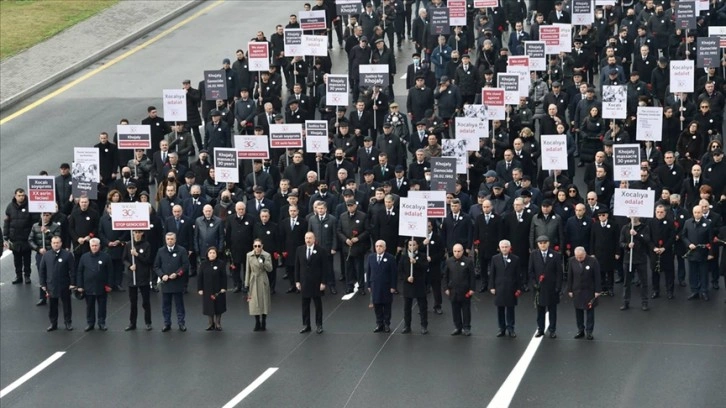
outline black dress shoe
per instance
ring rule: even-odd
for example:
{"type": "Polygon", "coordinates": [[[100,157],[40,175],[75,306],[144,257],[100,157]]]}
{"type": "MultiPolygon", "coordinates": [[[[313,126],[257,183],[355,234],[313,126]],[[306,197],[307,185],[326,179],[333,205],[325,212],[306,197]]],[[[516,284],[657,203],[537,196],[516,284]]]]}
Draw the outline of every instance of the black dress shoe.
{"type": "Polygon", "coordinates": [[[614,283],[619,284],[619,283],[623,283],[623,279],[619,277],[620,278],[615,279],[614,283]]]}
{"type": "Polygon", "coordinates": [[[308,326],[304,327],[304,328],[300,330],[300,333],[306,333],[311,332],[311,327],[309,326],[308,326]]]}
{"type": "MultiPolygon", "coordinates": [[[[31,284],[31,280],[30,277],[25,277],[24,279],[24,283],[27,284],[31,284]]],[[[716,283],[715,286],[714,284],[716,290],[717,288],[718,290],[718,286],[716,283]]]]}
{"type": "Polygon", "coordinates": [[[19,284],[23,282],[23,281],[22,277],[16,277],[12,282],[12,284],[19,284]]]}
{"type": "Polygon", "coordinates": [[[584,337],[585,336],[584,332],[580,331],[581,332],[577,332],[577,334],[573,337],[576,339],[580,339],[584,337]]]}
{"type": "Polygon", "coordinates": [[[188,331],[187,330],[186,326],[184,324],[180,324],[178,328],[179,328],[179,331],[184,332],[188,331]]]}
{"type": "Polygon", "coordinates": [[[103,331],[107,331],[107,328],[105,324],[99,324],[98,326],[99,330],[103,331]]]}
{"type": "Polygon", "coordinates": [[[316,333],[318,334],[322,334],[323,332],[324,331],[322,326],[318,326],[316,329],[316,333]]]}
{"type": "Polygon", "coordinates": [[[57,325],[52,324],[48,327],[47,327],[46,331],[49,332],[57,330],[57,325]]]}
{"type": "MultiPolygon", "coordinates": [[[[717,283],[713,283],[712,285],[712,289],[715,290],[719,290],[719,284],[717,283]]],[[[24,283],[30,283],[29,280],[31,279],[27,278],[26,277],[26,282],[24,283]]]]}
{"type": "Polygon", "coordinates": [[[386,333],[390,333],[391,331],[390,327],[389,325],[385,325],[384,328],[384,332],[386,333]]]}
{"type": "Polygon", "coordinates": [[[593,340],[594,338],[592,334],[590,333],[589,332],[586,336],[586,339],[589,340],[593,340]]]}
{"type": "Polygon", "coordinates": [[[404,327],[401,332],[403,334],[407,334],[411,332],[411,331],[410,327],[406,326],[408,327],[404,327]]]}
{"type": "Polygon", "coordinates": [[[651,296],[651,299],[656,299],[660,297],[659,294],[659,292],[653,292],[651,296]]]}
{"type": "Polygon", "coordinates": [[[688,286],[687,285],[685,281],[679,281],[679,286],[684,287],[688,286]]]}
{"type": "Polygon", "coordinates": [[[518,337],[517,336],[515,331],[513,330],[509,330],[508,333],[509,337],[514,338],[518,337]]]}
{"type": "Polygon", "coordinates": [[[290,288],[285,292],[289,294],[292,293],[297,293],[297,289],[293,287],[290,288]]]}
{"type": "Polygon", "coordinates": [[[88,332],[94,330],[94,325],[87,325],[84,330],[86,332],[88,332]]]}
{"type": "MultiPolygon", "coordinates": [[[[215,329],[215,325],[214,324],[210,324],[205,330],[206,331],[212,331],[215,329]]],[[[260,329],[260,328],[259,324],[256,324],[253,330],[254,331],[259,331],[260,329]]]]}
{"type": "Polygon", "coordinates": [[[543,330],[537,329],[534,335],[534,337],[538,338],[543,336],[544,334],[543,330]]]}
{"type": "Polygon", "coordinates": [[[363,296],[366,295],[366,293],[364,289],[360,289],[358,292],[358,296],[359,295],[363,296]]]}
{"type": "Polygon", "coordinates": [[[238,286],[235,286],[233,290],[233,293],[239,293],[243,290],[238,286]]]}
{"type": "Polygon", "coordinates": [[[481,293],[485,293],[489,290],[488,289],[484,287],[482,288],[477,292],[481,293]]]}
{"type": "Polygon", "coordinates": [[[688,296],[687,300],[695,300],[699,299],[699,294],[697,293],[693,293],[689,296],[688,296]]]}
{"type": "Polygon", "coordinates": [[[114,287],[114,291],[119,292],[124,292],[126,291],[122,286],[118,285],[114,287]]]}
{"type": "Polygon", "coordinates": [[[169,332],[171,330],[171,326],[164,326],[161,331],[164,332],[169,332]]]}
{"type": "Polygon", "coordinates": [[[152,329],[152,325],[151,324],[147,324],[146,326],[146,330],[149,331],[153,330],[152,329]]]}
{"type": "Polygon", "coordinates": [[[550,332],[549,335],[550,338],[553,339],[557,338],[557,336],[555,332],[550,332]]]}
{"type": "Polygon", "coordinates": [[[374,333],[378,333],[384,331],[383,326],[376,326],[373,331],[374,333]]]}
{"type": "Polygon", "coordinates": [[[700,296],[703,301],[709,301],[709,298],[707,294],[703,293],[704,294],[700,294],[702,295],[700,296]]]}
{"type": "Polygon", "coordinates": [[[434,311],[435,314],[442,315],[443,313],[442,309],[440,308],[442,307],[434,307],[433,311],[434,311]]]}
{"type": "Polygon", "coordinates": [[[670,300],[674,299],[674,294],[672,292],[668,292],[667,295],[667,299],[670,300]]]}
{"type": "Polygon", "coordinates": [[[125,331],[131,331],[136,330],[136,325],[131,325],[127,326],[124,330],[125,331]]]}
{"type": "Polygon", "coordinates": [[[624,303],[620,308],[621,311],[624,311],[629,309],[629,305],[628,303],[624,303]]]}
{"type": "Polygon", "coordinates": [[[337,289],[333,286],[331,286],[330,289],[330,293],[334,295],[338,294],[337,293],[337,289]]]}
{"type": "Polygon", "coordinates": [[[641,309],[643,311],[648,311],[650,310],[648,304],[642,304],[641,309]]]}
{"type": "Polygon", "coordinates": [[[39,299],[37,303],[36,302],[36,306],[42,306],[47,304],[47,303],[46,299],[39,299]]]}
{"type": "Polygon", "coordinates": [[[504,337],[505,335],[505,330],[499,330],[497,333],[496,337],[504,337]]]}
{"type": "Polygon", "coordinates": [[[156,286],[158,285],[152,285],[151,287],[151,291],[155,293],[158,293],[159,291],[158,287],[156,286]]]}
{"type": "Polygon", "coordinates": [[[462,334],[462,330],[458,329],[455,329],[455,330],[451,332],[451,336],[457,336],[462,334]]]}
{"type": "Polygon", "coordinates": [[[421,330],[421,334],[424,335],[428,334],[428,331],[426,327],[422,327],[421,330]]]}
{"type": "Polygon", "coordinates": [[[471,336],[471,331],[468,329],[463,329],[462,332],[463,335],[469,337],[467,336],[471,336]]]}
{"type": "Polygon", "coordinates": [[[65,329],[68,331],[73,331],[73,327],[71,323],[69,322],[70,323],[65,323],[65,329]]]}

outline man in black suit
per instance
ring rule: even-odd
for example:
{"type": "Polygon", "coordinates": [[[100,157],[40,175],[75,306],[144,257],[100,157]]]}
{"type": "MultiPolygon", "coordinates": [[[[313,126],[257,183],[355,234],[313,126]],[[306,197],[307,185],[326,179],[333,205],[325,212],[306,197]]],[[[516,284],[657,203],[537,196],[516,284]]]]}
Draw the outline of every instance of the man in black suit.
{"type": "Polygon", "coordinates": [[[264,135],[269,135],[269,124],[275,124],[275,114],[273,105],[269,102],[264,104],[264,112],[257,115],[256,120],[256,126],[261,127],[264,135]]]}
{"type": "Polygon", "coordinates": [[[482,214],[478,215],[474,225],[473,242],[479,257],[482,286],[479,292],[482,293],[487,291],[489,286],[489,267],[492,257],[498,253],[498,243],[503,237],[503,218],[493,213],[493,209],[491,201],[487,199],[482,202],[482,214]]]}
{"type": "Polygon", "coordinates": [[[691,168],[691,177],[685,179],[682,183],[680,192],[681,200],[685,207],[686,208],[693,208],[700,200],[699,189],[703,183],[702,172],[702,167],[698,164],[694,164],[691,168]]]}
{"type": "Polygon", "coordinates": [[[574,257],[569,259],[568,268],[568,278],[567,289],[568,295],[573,301],[576,313],[576,319],[578,331],[574,339],[579,339],[586,336],[589,341],[593,339],[592,333],[594,328],[594,309],[596,305],[596,300],[600,295],[601,287],[600,268],[597,258],[587,255],[586,251],[581,246],[574,249],[574,257]],[[587,322],[585,322],[585,314],[587,317],[587,322]]]}
{"type": "Polygon", "coordinates": [[[473,224],[471,216],[462,211],[460,199],[452,199],[450,203],[451,210],[443,221],[441,235],[446,245],[449,255],[453,255],[453,247],[457,244],[463,245],[468,256],[472,244],[473,224]]]}
{"type": "Polygon", "coordinates": [[[152,176],[156,178],[157,183],[161,182],[166,176],[163,171],[164,167],[169,164],[169,144],[166,140],[162,140],[159,144],[159,150],[153,153],[152,164],[153,162],[152,172],[153,172],[152,176]]]}
{"type": "Polygon", "coordinates": [[[299,289],[296,288],[296,282],[300,282],[296,278],[295,272],[296,264],[296,252],[298,248],[305,241],[305,233],[308,229],[307,221],[299,214],[298,206],[290,205],[288,208],[288,217],[281,220],[278,224],[278,236],[280,239],[280,250],[282,251],[287,278],[290,280],[290,286],[286,293],[296,293],[299,289]]]}
{"type": "Polygon", "coordinates": [[[337,228],[338,239],[342,247],[341,257],[345,257],[345,273],[347,288],[346,293],[353,293],[355,284],[358,283],[358,293],[365,296],[364,267],[364,257],[370,246],[370,233],[366,214],[358,210],[358,204],[352,199],[346,200],[346,204],[347,211],[340,216],[337,228]]]}
{"type": "Polygon", "coordinates": [[[512,170],[516,168],[522,168],[522,164],[514,158],[514,153],[511,149],[507,149],[504,153],[504,158],[496,164],[496,171],[498,179],[503,182],[511,182],[513,178],[512,177],[512,170]]]}
{"type": "Polygon", "coordinates": [[[164,118],[157,115],[157,109],[153,106],[149,106],[147,109],[148,117],[142,120],[141,125],[149,125],[151,129],[151,139],[152,153],[154,154],[159,151],[160,142],[164,139],[164,136],[172,130],[164,120],[164,118]]]}
{"type": "MultiPolygon", "coordinates": [[[[194,238],[194,220],[183,215],[183,207],[180,205],[175,205],[172,209],[172,216],[166,218],[164,232],[167,233],[176,233],[176,243],[181,247],[189,249],[193,248],[194,238]]],[[[188,250],[188,256],[190,264],[190,274],[196,271],[196,257],[193,251],[188,250]]],[[[184,277],[185,288],[187,285],[188,277],[184,277]]]]}
{"type": "Polygon", "coordinates": [[[550,338],[556,338],[557,306],[562,286],[563,274],[564,269],[562,257],[560,253],[549,249],[549,238],[545,235],[541,235],[536,239],[538,251],[534,251],[530,258],[528,268],[529,278],[535,289],[535,294],[537,313],[537,324],[538,328],[534,337],[540,337],[544,335],[545,331],[545,314],[549,311],[549,326],[547,329],[550,338]]]}
{"type": "Polygon", "coordinates": [[[499,244],[500,253],[492,257],[490,268],[491,282],[492,286],[490,290],[491,294],[495,296],[494,303],[497,308],[499,329],[496,337],[504,337],[506,331],[509,337],[516,337],[516,333],[514,329],[515,321],[515,307],[517,304],[517,300],[521,293],[522,282],[520,282],[519,266],[520,258],[511,253],[511,243],[507,240],[502,240],[499,244]]]}
{"type": "Polygon", "coordinates": [[[592,216],[598,218],[593,223],[591,230],[590,243],[591,252],[599,261],[599,268],[601,271],[601,280],[604,292],[609,296],[614,296],[614,273],[617,263],[620,258],[618,247],[619,232],[617,224],[613,220],[609,220],[609,212],[607,207],[601,205],[592,216]]]}
{"type": "Polygon", "coordinates": [[[709,301],[708,292],[709,275],[708,266],[709,250],[707,245],[711,246],[711,241],[713,236],[712,221],[703,216],[703,208],[699,205],[694,205],[692,211],[693,217],[686,221],[681,235],[681,240],[688,250],[686,258],[688,263],[691,293],[687,300],[694,300],[700,298],[705,301],[709,301]]]}
{"type": "Polygon", "coordinates": [[[395,257],[386,251],[386,243],[381,240],[375,242],[375,252],[368,255],[368,261],[366,265],[366,282],[368,291],[371,295],[371,300],[376,318],[376,326],[374,330],[375,333],[382,332],[390,333],[391,306],[393,299],[392,295],[396,292],[397,280],[397,267],[395,257]]]}
{"type": "Polygon", "coordinates": [[[464,257],[464,248],[460,243],[453,246],[453,255],[446,260],[443,276],[445,290],[445,294],[450,298],[452,307],[452,315],[455,328],[451,335],[453,336],[460,335],[471,336],[471,296],[473,296],[475,287],[475,269],[474,264],[470,257],[464,257]]]}
{"type": "Polygon", "coordinates": [[[296,253],[294,267],[294,275],[295,285],[297,289],[302,295],[302,312],[303,328],[299,333],[306,333],[311,331],[310,318],[310,306],[311,298],[315,305],[315,311],[316,333],[321,334],[323,331],[323,311],[321,298],[325,291],[325,274],[328,269],[332,267],[330,260],[330,256],[319,246],[315,244],[315,235],[311,232],[306,232],[304,239],[304,244],[298,247],[296,253]]]}
{"type": "Polygon", "coordinates": [[[62,248],[62,241],[60,236],[54,236],[51,240],[51,251],[46,251],[38,263],[39,278],[41,289],[45,292],[50,304],[49,314],[50,324],[46,331],[53,331],[57,329],[58,315],[58,301],[61,300],[63,304],[63,311],[65,327],[68,331],[73,330],[72,323],[72,315],[70,290],[75,289],[76,279],[76,271],[74,265],[74,258],[70,251],[62,248]]]}
{"type": "Polygon", "coordinates": [[[373,116],[371,112],[365,109],[365,102],[361,101],[356,101],[356,110],[350,112],[348,119],[350,129],[352,130],[358,144],[359,145],[363,145],[362,141],[364,137],[370,135],[370,131],[374,129],[373,116]]]}

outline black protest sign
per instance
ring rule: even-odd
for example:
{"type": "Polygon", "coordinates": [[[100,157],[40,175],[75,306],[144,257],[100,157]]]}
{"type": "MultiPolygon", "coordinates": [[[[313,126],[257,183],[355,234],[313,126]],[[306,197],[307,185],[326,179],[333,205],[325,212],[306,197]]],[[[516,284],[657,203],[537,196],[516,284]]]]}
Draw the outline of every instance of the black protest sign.
{"type": "Polygon", "coordinates": [[[446,35],[450,34],[449,9],[444,7],[445,8],[431,8],[430,25],[430,31],[432,35],[446,35]]]}
{"type": "Polygon", "coordinates": [[[359,66],[359,78],[360,86],[369,87],[375,86],[384,87],[388,87],[390,82],[389,77],[389,66],[381,64],[366,64],[359,66]]]}
{"type": "Polygon", "coordinates": [[[224,71],[218,70],[214,70],[210,71],[204,71],[205,87],[205,99],[213,101],[219,99],[227,99],[227,84],[224,71]]]}
{"type": "Polygon", "coordinates": [[[718,67],[720,60],[720,37],[701,37],[697,38],[697,51],[696,66],[697,68],[712,67],[718,67]]]}
{"type": "Polygon", "coordinates": [[[430,160],[431,168],[431,183],[430,190],[440,190],[448,192],[455,192],[455,185],[457,178],[457,167],[456,158],[436,158],[432,157],[430,160]]]}
{"type": "Polygon", "coordinates": [[[689,30],[697,28],[696,21],[696,5],[695,1],[683,1],[683,0],[676,3],[676,29],[685,29],[689,30]]]}

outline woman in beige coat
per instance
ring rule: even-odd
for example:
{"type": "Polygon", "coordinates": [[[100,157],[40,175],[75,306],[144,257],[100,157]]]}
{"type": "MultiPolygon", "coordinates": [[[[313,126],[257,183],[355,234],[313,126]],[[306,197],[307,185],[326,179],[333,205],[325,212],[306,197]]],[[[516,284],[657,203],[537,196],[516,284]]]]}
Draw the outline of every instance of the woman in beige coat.
{"type": "Polygon", "coordinates": [[[253,243],[253,251],[247,253],[245,279],[245,286],[249,288],[247,300],[249,307],[249,314],[255,316],[255,324],[254,331],[266,331],[266,318],[269,313],[271,301],[270,284],[267,274],[272,271],[273,267],[270,254],[264,251],[262,243],[258,238],[253,243]]]}

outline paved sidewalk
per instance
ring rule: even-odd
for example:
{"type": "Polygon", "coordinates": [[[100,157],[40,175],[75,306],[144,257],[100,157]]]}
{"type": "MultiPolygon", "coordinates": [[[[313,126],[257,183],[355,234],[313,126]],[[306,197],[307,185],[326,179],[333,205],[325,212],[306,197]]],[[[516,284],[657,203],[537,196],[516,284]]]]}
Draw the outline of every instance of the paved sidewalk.
{"type": "Polygon", "coordinates": [[[124,0],[100,13],[19,54],[0,63],[0,110],[4,110],[49,86],[79,71],[147,34],[203,2],[203,0],[124,0]]]}

